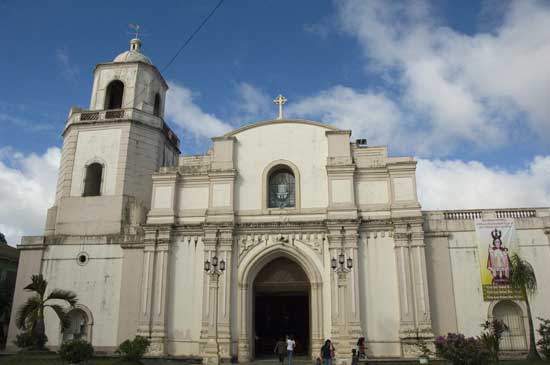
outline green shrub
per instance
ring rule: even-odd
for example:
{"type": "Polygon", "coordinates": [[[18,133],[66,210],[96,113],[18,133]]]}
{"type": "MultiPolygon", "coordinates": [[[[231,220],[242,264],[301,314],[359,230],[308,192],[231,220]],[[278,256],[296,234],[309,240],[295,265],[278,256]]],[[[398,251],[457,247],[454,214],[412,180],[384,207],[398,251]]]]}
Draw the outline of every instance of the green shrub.
{"type": "Polygon", "coordinates": [[[14,343],[17,347],[23,350],[37,350],[44,349],[45,344],[48,340],[46,335],[42,334],[43,335],[36,334],[30,331],[26,331],[16,335],[16,339],[14,343]]]}
{"type": "Polygon", "coordinates": [[[126,340],[120,344],[116,351],[116,353],[120,355],[123,360],[129,360],[131,361],[140,360],[146,352],[151,343],[150,339],[141,336],[137,336],[132,340],[126,340]]]}
{"type": "Polygon", "coordinates": [[[537,331],[540,335],[540,339],[537,343],[541,352],[547,360],[550,359],[550,320],[541,318],[538,318],[541,322],[537,331]]]}
{"type": "Polygon", "coordinates": [[[62,360],[71,363],[78,363],[89,360],[93,356],[94,350],[91,344],[83,340],[71,340],[63,343],[60,347],[59,354],[62,360]]]}

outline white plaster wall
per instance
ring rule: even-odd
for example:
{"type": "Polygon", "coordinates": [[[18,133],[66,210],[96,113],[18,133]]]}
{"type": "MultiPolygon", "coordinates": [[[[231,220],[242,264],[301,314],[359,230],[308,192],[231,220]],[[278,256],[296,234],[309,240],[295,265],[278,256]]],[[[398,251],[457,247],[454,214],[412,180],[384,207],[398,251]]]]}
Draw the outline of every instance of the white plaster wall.
{"type": "Polygon", "coordinates": [[[366,234],[362,234],[359,251],[361,265],[358,273],[362,276],[361,285],[362,298],[361,302],[363,306],[361,316],[371,354],[375,356],[401,356],[399,340],[399,329],[400,323],[399,300],[397,270],[395,260],[394,242],[389,232],[370,232],[366,234]]]}
{"type": "Polygon", "coordinates": [[[319,208],[328,206],[328,194],[326,170],[326,160],[328,152],[328,146],[325,134],[326,128],[300,123],[281,122],[248,129],[236,134],[236,165],[238,172],[236,186],[235,210],[257,210],[262,209],[262,175],[265,168],[272,162],[280,159],[287,160],[296,165],[300,173],[301,181],[301,208],[319,208]]]}
{"type": "Polygon", "coordinates": [[[167,300],[167,324],[168,352],[173,355],[199,355],[199,347],[198,343],[200,336],[203,303],[202,302],[204,273],[203,268],[204,247],[202,241],[196,237],[183,237],[179,236],[171,247],[168,295],[167,300]]]}
{"type": "Polygon", "coordinates": [[[85,175],[85,166],[92,162],[99,162],[104,164],[103,179],[101,190],[101,195],[114,195],[115,191],[120,147],[120,142],[121,130],[117,128],[109,128],[111,129],[98,130],[79,131],[75,154],[75,158],[72,177],[71,196],[81,196],[83,192],[83,186],[85,175]]]}
{"type": "MultiPolygon", "coordinates": [[[[120,287],[122,260],[122,249],[117,245],[64,245],[50,246],[46,251],[43,261],[42,273],[48,282],[48,292],[54,288],[72,290],[77,294],[79,303],[89,308],[92,313],[94,321],[92,332],[92,346],[97,347],[114,347],[118,346],[117,339],[120,287]],[[82,251],[87,252],[90,259],[88,263],[82,266],[77,263],[77,254],[82,251]]],[[[54,346],[59,345],[60,337],[60,328],[58,320],[54,312],[48,310],[45,316],[48,344],[54,346]]]]}
{"type": "MultiPolygon", "coordinates": [[[[469,336],[479,335],[480,331],[479,325],[487,319],[490,302],[484,301],[481,284],[479,256],[475,231],[467,231],[465,232],[452,232],[450,239],[450,247],[454,293],[457,315],[458,331],[469,336]]],[[[531,299],[535,327],[539,326],[536,317],[550,318],[550,308],[548,304],[550,300],[550,266],[550,248],[548,240],[541,229],[518,229],[516,222],[516,227],[520,244],[519,252],[520,256],[530,262],[534,268],[538,283],[538,294],[531,299]]]]}
{"type": "Polygon", "coordinates": [[[413,183],[413,179],[409,177],[397,177],[393,179],[394,190],[395,200],[400,201],[415,200],[415,197],[413,183]]]}
{"type": "Polygon", "coordinates": [[[357,197],[359,205],[376,204],[385,204],[389,203],[388,181],[384,180],[368,180],[357,182],[357,197]]]}
{"type": "Polygon", "coordinates": [[[208,209],[209,188],[206,184],[205,186],[192,186],[184,187],[180,188],[178,196],[179,196],[179,203],[178,201],[179,210],[200,209],[208,209]]]}

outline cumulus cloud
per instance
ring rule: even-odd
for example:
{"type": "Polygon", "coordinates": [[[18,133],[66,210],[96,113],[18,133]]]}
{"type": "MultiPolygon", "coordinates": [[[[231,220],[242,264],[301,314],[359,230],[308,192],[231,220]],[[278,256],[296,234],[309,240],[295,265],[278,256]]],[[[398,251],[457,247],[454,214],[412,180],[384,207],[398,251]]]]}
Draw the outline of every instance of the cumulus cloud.
{"type": "Polygon", "coordinates": [[[170,89],[168,89],[165,111],[166,118],[182,128],[187,132],[191,132],[197,137],[212,137],[222,135],[231,130],[232,126],[224,122],[213,115],[205,112],[193,101],[197,95],[183,85],[173,82],[169,82],[170,89]]]}
{"type": "Polygon", "coordinates": [[[21,235],[38,235],[43,234],[46,212],[53,204],[55,196],[56,184],[60,158],[60,149],[56,147],[51,147],[43,155],[32,154],[23,154],[8,147],[3,147],[0,151],[0,202],[2,202],[0,212],[0,231],[5,234],[8,242],[12,245],[20,244],[21,235]]]}
{"type": "Polygon", "coordinates": [[[374,0],[335,0],[341,28],[358,40],[364,50],[367,71],[391,76],[384,79],[387,85],[400,91],[394,100],[404,114],[414,117],[417,121],[408,126],[420,131],[416,152],[422,154],[449,153],[459,144],[468,143],[484,148],[498,148],[520,128],[544,138],[550,136],[550,74],[547,70],[550,56],[550,8],[547,3],[527,0],[512,2],[504,13],[502,21],[490,32],[467,35],[442,25],[427,1],[405,2],[374,0]],[[489,138],[496,135],[501,138],[489,138]]]}
{"type": "Polygon", "coordinates": [[[371,144],[385,144],[393,137],[395,143],[399,137],[397,134],[400,122],[405,119],[396,105],[382,93],[360,92],[348,87],[339,85],[330,89],[322,91],[316,95],[310,96],[289,105],[287,109],[287,114],[297,117],[303,117],[322,121],[333,124],[342,129],[351,129],[355,137],[368,137],[371,144]]]}
{"type": "Polygon", "coordinates": [[[537,156],[525,168],[514,171],[507,171],[502,169],[489,167],[478,161],[444,160],[433,160],[419,159],[417,167],[417,182],[419,198],[423,208],[428,210],[447,209],[500,208],[525,207],[537,207],[550,206],[550,156],[537,156]]]}

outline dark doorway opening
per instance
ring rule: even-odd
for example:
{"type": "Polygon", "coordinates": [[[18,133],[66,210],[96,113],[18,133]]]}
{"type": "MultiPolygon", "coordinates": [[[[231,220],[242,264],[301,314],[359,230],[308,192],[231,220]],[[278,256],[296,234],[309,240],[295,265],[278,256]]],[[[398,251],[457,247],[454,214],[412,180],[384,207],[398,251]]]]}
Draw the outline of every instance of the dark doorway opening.
{"type": "Polygon", "coordinates": [[[254,333],[254,353],[256,358],[269,356],[274,357],[274,348],[278,339],[287,335],[292,335],[296,343],[295,355],[308,355],[310,347],[310,284],[307,276],[303,269],[295,262],[286,258],[277,258],[265,265],[259,272],[254,281],[254,315],[254,333]]]}
{"type": "Polygon", "coordinates": [[[293,293],[289,294],[264,295],[258,294],[255,298],[255,351],[256,357],[274,356],[274,348],[278,338],[288,335],[292,335],[296,343],[295,355],[307,355],[309,347],[309,299],[307,293],[293,293]]]}

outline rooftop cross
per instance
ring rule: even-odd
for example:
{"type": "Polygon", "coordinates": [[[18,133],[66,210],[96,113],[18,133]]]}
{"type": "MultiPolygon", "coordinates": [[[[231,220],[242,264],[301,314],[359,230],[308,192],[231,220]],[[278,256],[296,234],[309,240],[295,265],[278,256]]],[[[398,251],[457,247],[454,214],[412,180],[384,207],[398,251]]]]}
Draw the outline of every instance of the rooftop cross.
{"type": "Polygon", "coordinates": [[[280,93],[273,101],[274,103],[278,105],[279,109],[278,119],[283,119],[283,106],[287,101],[287,99],[283,96],[280,93]]]}

